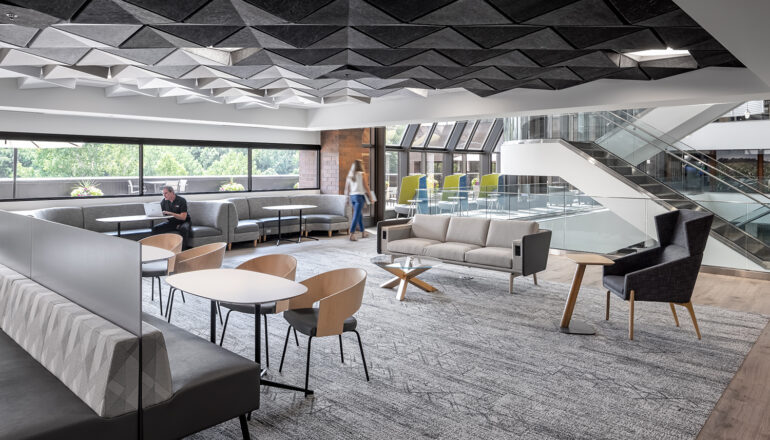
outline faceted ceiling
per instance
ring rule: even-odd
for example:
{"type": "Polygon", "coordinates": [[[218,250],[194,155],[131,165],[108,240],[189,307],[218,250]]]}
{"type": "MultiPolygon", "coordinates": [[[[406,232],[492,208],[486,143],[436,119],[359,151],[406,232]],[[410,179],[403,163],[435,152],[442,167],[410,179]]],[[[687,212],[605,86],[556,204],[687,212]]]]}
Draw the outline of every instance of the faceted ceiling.
{"type": "Polygon", "coordinates": [[[634,80],[654,80],[710,66],[742,67],[741,63],[670,0],[154,0],[0,0],[0,78],[17,78],[19,88],[75,87],[102,87],[107,97],[137,96],[171,97],[181,103],[210,102],[233,104],[240,108],[314,107],[347,102],[365,102],[402,96],[421,96],[462,89],[483,97],[518,88],[556,90],[603,78],[634,80]],[[668,48],[690,51],[687,55],[647,59],[625,55],[631,52],[668,48]]]}

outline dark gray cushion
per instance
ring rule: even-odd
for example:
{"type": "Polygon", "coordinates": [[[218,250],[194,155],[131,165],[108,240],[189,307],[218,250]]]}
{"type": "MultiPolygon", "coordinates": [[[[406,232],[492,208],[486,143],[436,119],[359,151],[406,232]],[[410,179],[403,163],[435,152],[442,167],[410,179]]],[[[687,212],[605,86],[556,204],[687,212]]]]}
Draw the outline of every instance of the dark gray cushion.
{"type": "Polygon", "coordinates": [[[33,358],[7,335],[0,330],[0,439],[133,439],[137,438],[137,421],[136,412],[113,418],[101,418],[71,391],[55,376],[33,358]]]}
{"type": "Polygon", "coordinates": [[[235,207],[236,211],[237,219],[242,220],[249,219],[249,206],[248,202],[245,197],[235,198],[225,199],[225,201],[233,203],[235,207]]]}
{"type": "Polygon", "coordinates": [[[222,234],[221,230],[212,227],[206,226],[193,226],[192,229],[194,237],[198,238],[202,237],[217,236],[222,234]]]}
{"type": "Polygon", "coordinates": [[[228,214],[228,205],[220,201],[188,201],[188,211],[194,226],[205,226],[223,230],[227,228],[228,214]]]}
{"type": "Polygon", "coordinates": [[[51,208],[45,208],[34,212],[34,217],[54,222],[76,227],[83,228],[84,224],[83,212],[81,207],[55,207],[51,208]]]}
{"type": "Polygon", "coordinates": [[[233,231],[237,233],[254,232],[259,232],[260,228],[260,221],[256,220],[239,220],[237,225],[233,231]]]}
{"type": "MultiPolygon", "coordinates": [[[[117,231],[117,223],[108,223],[96,221],[100,218],[139,215],[145,215],[144,204],[140,203],[127,203],[123,204],[97,205],[83,206],[84,228],[90,230],[100,232],[117,231]]],[[[135,221],[133,222],[121,222],[121,230],[142,229],[151,228],[151,221],[135,221]]]]}
{"type": "Polygon", "coordinates": [[[290,197],[290,204],[314,205],[317,207],[312,209],[303,210],[303,214],[330,214],[344,217],[346,213],[346,206],[348,197],[343,195],[319,194],[304,194],[290,197]]]}
{"type": "MultiPolygon", "coordinates": [[[[278,217],[267,217],[260,220],[264,228],[273,227],[278,227],[278,217]]],[[[297,225],[299,221],[298,217],[292,216],[281,216],[281,226],[292,225],[297,225]]]]}
{"type": "Polygon", "coordinates": [[[209,342],[205,339],[178,328],[162,320],[144,313],[142,319],[162,331],[166,343],[173,382],[173,396],[168,400],[144,410],[144,436],[145,440],[180,438],[234,418],[258,408],[259,404],[259,364],[240,356],[209,342]]]}
{"type": "Polygon", "coordinates": [[[348,222],[348,217],[332,214],[312,214],[307,216],[303,215],[303,222],[306,222],[307,224],[316,223],[341,223],[348,222]]]}
{"type": "Polygon", "coordinates": [[[146,277],[165,276],[168,271],[168,260],[163,260],[147,263],[142,263],[142,277],[146,277]]]}
{"type": "MultiPolygon", "coordinates": [[[[315,336],[317,327],[319,309],[315,308],[308,308],[304,309],[297,309],[284,312],[284,317],[291,326],[295,328],[299,332],[311,336],[315,336]]],[[[343,332],[352,331],[356,329],[357,323],[356,319],[351,316],[344,321],[343,332]]]]}
{"type": "MultiPolygon", "coordinates": [[[[259,219],[277,216],[277,211],[264,209],[265,206],[285,205],[289,204],[289,196],[270,196],[268,197],[252,197],[247,199],[248,201],[250,214],[249,218],[254,219],[259,219]]],[[[295,213],[287,211],[281,214],[291,215],[295,213]]]]}

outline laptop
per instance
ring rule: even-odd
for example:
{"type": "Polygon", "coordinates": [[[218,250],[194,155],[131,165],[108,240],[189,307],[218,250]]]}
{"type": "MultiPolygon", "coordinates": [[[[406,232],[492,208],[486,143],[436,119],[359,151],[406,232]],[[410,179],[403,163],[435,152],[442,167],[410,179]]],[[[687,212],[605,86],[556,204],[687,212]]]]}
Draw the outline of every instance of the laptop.
{"type": "Polygon", "coordinates": [[[149,217],[162,217],[163,215],[160,204],[158,203],[145,203],[144,206],[145,215],[149,217]]]}

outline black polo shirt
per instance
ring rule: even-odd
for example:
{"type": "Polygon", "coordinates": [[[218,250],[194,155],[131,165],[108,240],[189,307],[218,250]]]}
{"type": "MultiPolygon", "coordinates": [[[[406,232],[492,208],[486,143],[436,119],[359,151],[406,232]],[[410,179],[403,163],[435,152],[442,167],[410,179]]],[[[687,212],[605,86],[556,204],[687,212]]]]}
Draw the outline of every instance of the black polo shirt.
{"type": "MultiPolygon", "coordinates": [[[[162,211],[167,211],[179,214],[188,212],[187,200],[177,194],[173,202],[171,202],[165,199],[161,200],[161,207],[162,211]]],[[[186,222],[191,222],[191,217],[189,213],[187,213],[186,219],[184,222],[175,218],[167,219],[171,224],[178,225],[182,224],[186,222]]]]}

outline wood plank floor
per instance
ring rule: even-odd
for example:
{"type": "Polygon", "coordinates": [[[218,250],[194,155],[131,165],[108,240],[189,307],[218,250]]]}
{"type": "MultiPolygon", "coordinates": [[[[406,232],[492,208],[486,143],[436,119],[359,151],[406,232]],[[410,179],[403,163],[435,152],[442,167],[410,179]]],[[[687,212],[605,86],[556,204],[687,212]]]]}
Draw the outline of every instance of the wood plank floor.
{"type": "MultiPolygon", "coordinates": [[[[718,402],[698,436],[698,440],[713,439],[770,439],[770,324],[763,331],[742,365],[718,402]]],[[[770,281],[757,280],[730,276],[700,273],[692,300],[697,305],[709,305],[734,310],[770,314],[770,281]]],[[[575,268],[575,264],[564,256],[558,255],[550,255],[547,270],[537,275],[539,279],[563,283],[571,283],[575,268]]],[[[601,267],[587,266],[582,285],[601,288],[601,267]]],[[[707,329],[701,329],[702,333],[707,334],[707,329]]]]}

